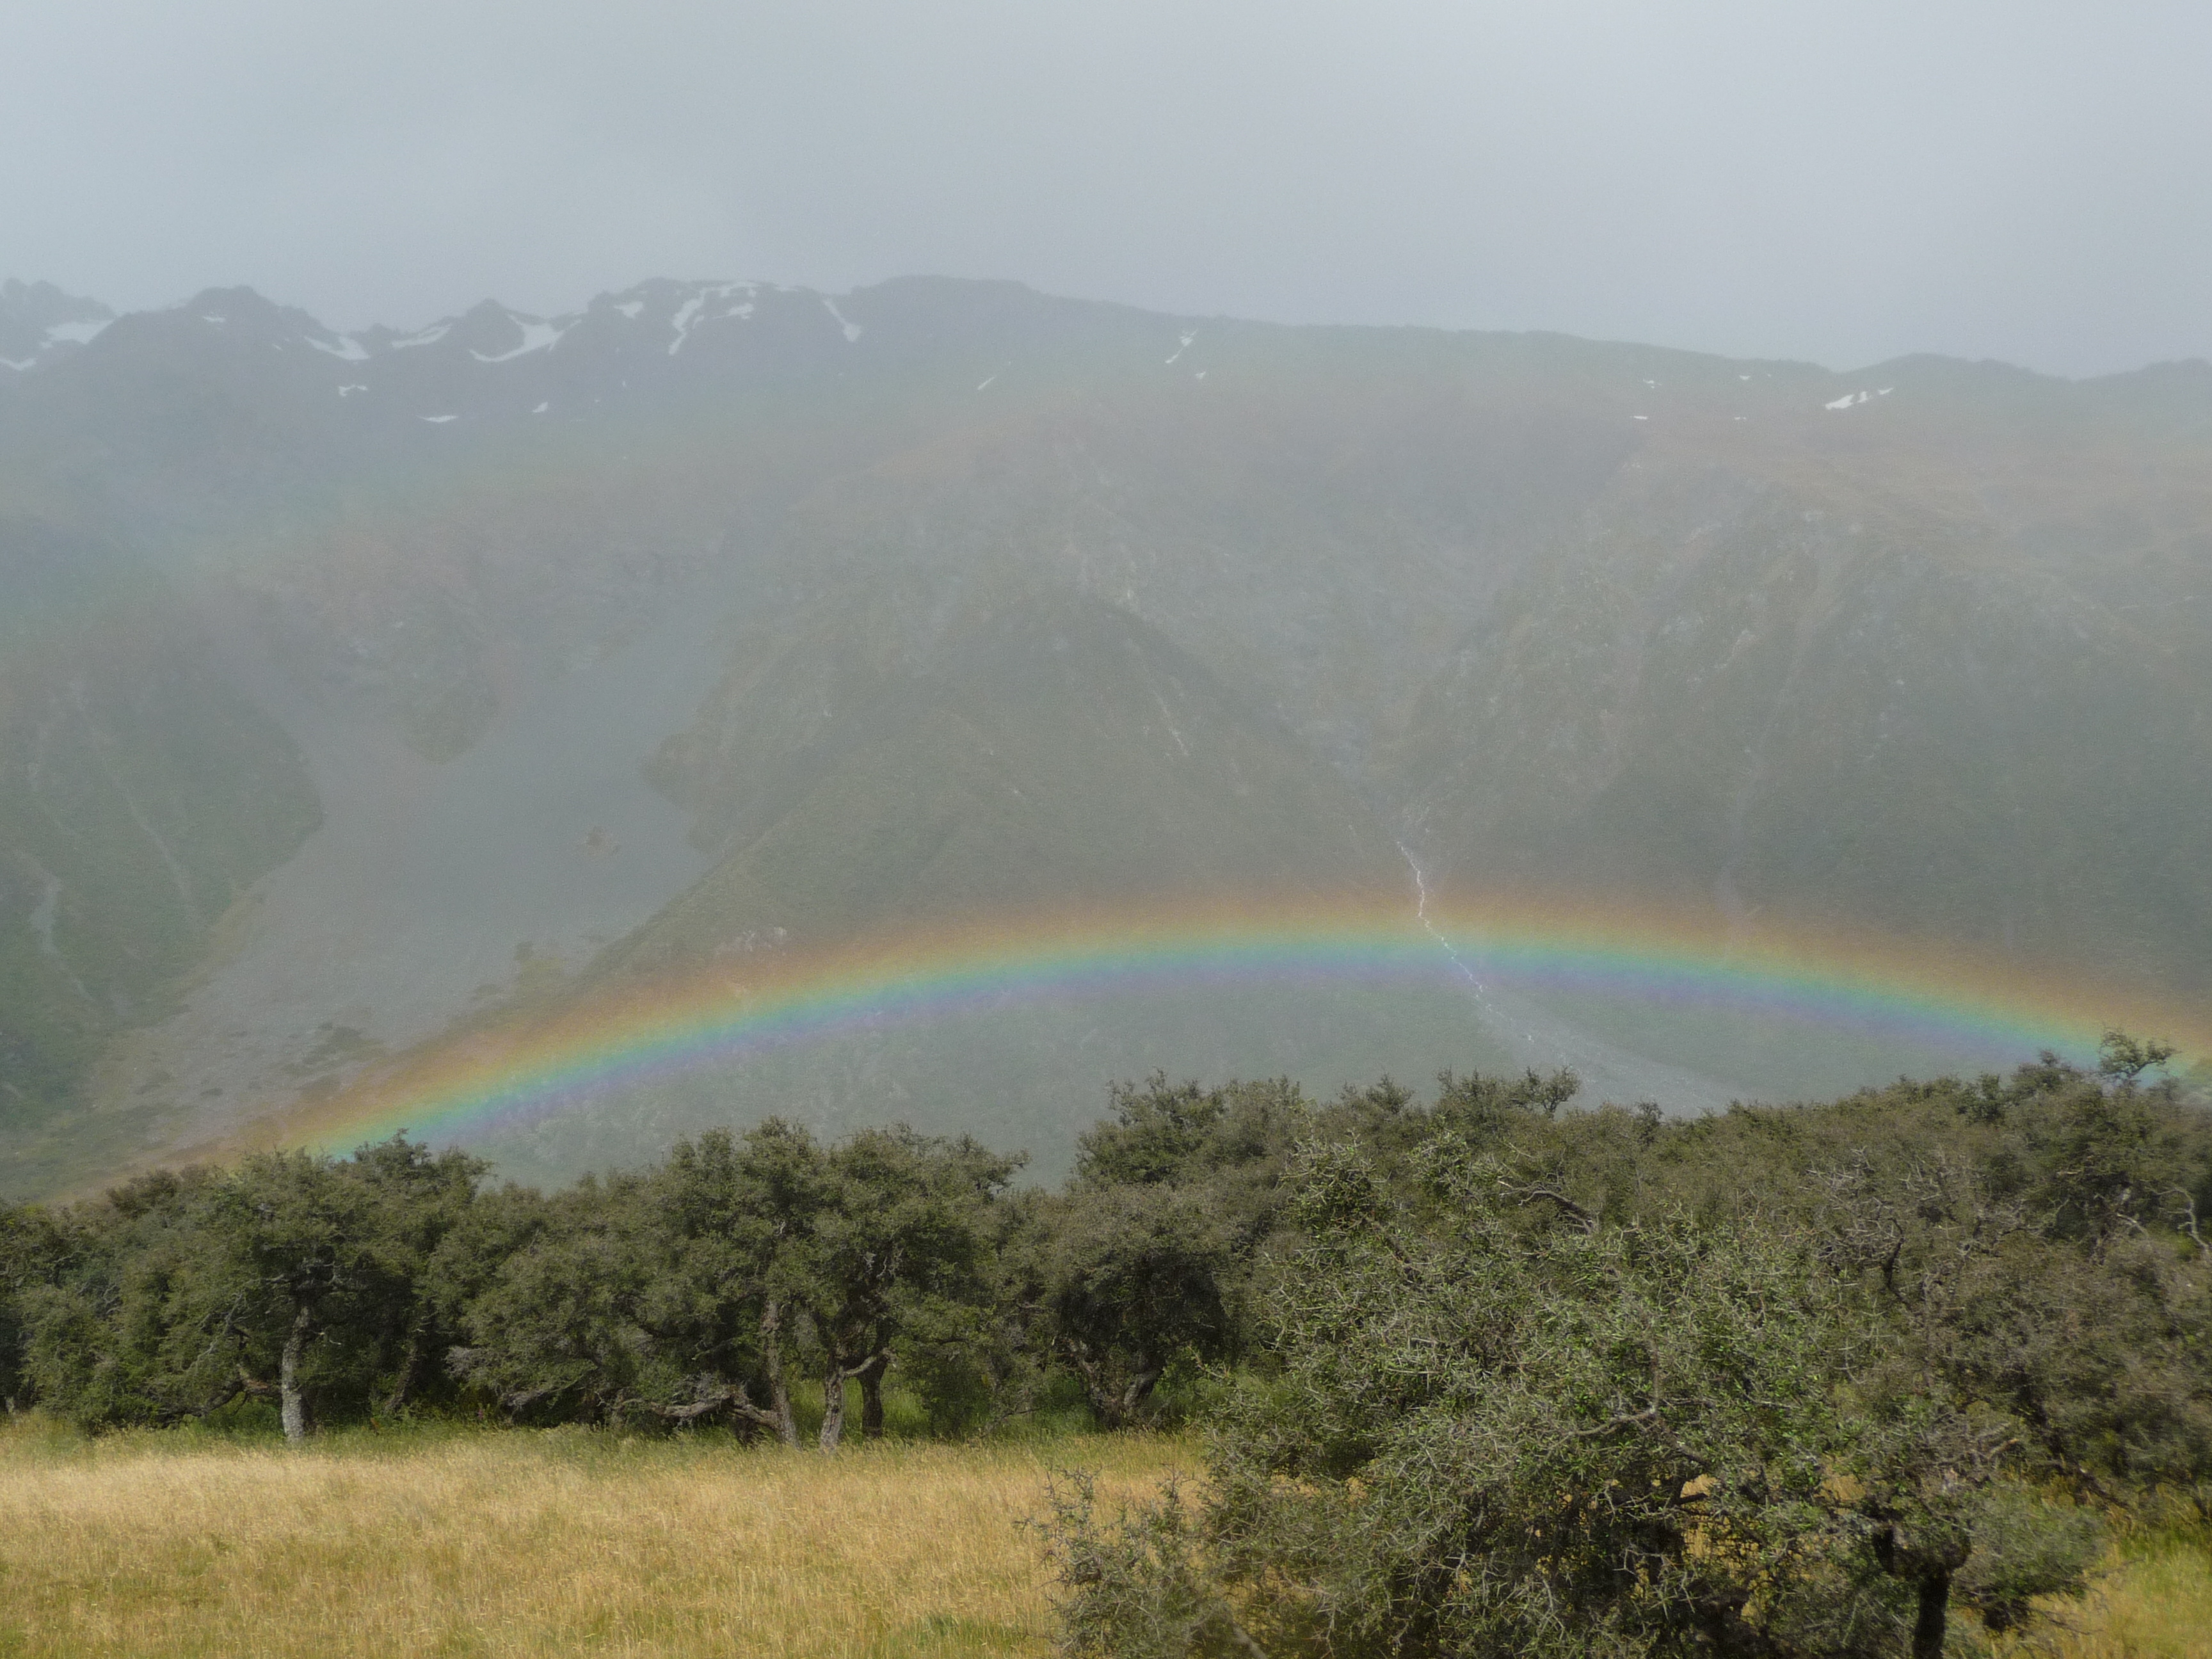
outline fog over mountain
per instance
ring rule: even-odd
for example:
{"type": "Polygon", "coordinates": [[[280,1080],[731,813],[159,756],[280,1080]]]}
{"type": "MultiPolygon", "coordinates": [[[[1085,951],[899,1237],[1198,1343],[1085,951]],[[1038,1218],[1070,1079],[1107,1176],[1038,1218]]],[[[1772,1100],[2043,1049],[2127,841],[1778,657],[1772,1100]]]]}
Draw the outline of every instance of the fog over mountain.
{"type": "Polygon", "coordinates": [[[672,0],[280,4],[269,0],[99,0],[15,9],[0,82],[0,275],[41,276],[132,310],[245,281],[351,329],[380,320],[407,330],[492,294],[538,313],[669,271],[737,270],[840,292],[913,271],[1022,280],[1047,291],[1283,321],[1542,330],[1852,367],[1921,350],[2086,375],[2211,353],[2212,208],[2198,177],[2212,139],[2201,67],[2212,58],[2212,15],[2175,0],[2095,9],[2033,0],[1826,6],[1571,0],[1551,3],[1216,0],[1083,6],[966,0],[917,7],[874,0],[672,0]]]}
{"type": "MultiPolygon", "coordinates": [[[[1911,356],[1857,374],[1535,334],[1278,326],[1054,298],[1012,283],[906,278],[835,294],[750,281],[652,281],[548,317],[488,301],[425,326],[342,330],[243,288],[125,315],[46,285],[9,283],[0,302],[0,1184],[41,1191],[293,1111],[492,1010],[562,1006],[708,965],[948,928],[982,909],[1298,893],[1413,915],[1425,890],[1508,888],[1668,906],[1748,941],[1782,924],[1969,947],[2098,996],[2201,999],[2211,985],[2212,370],[2196,362],[2073,382],[1992,364],[1911,356]]],[[[514,1170],[548,1175],[641,1155],[700,1122],[781,1109],[828,1127],[899,1116],[1060,1158],[1108,1079],[1150,1069],[1291,1073],[1323,1088],[1386,1068],[1577,1063],[1597,1092],[1692,1111],[1741,1094],[1832,1090],[1961,1058],[1496,988],[1478,1006],[1441,951],[1427,983],[1066,1000],[839,1036],[513,1132],[493,1146],[514,1170]]]]}

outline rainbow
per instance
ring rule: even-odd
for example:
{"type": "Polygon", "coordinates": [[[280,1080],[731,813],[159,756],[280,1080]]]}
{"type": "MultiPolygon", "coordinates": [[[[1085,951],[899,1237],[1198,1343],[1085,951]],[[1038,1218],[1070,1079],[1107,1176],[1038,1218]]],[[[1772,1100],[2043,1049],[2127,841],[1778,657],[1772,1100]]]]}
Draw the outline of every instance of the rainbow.
{"type": "Polygon", "coordinates": [[[1710,919],[1650,906],[1552,898],[1449,897],[1413,915],[1407,903],[1304,896],[977,918],[811,951],[780,949],[726,959],[665,979],[607,986],[552,1018],[496,1020],[424,1046],[325,1100],[270,1120],[266,1134],[282,1142],[338,1151],[401,1131],[436,1143],[463,1142],[604,1100],[629,1089],[796,1045],[1045,1001],[1218,987],[1464,984],[1471,994],[1487,985],[1527,993],[1593,994],[1663,1009],[1723,1011],[2009,1060],[2049,1048],[2081,1059],[2113,1024],[2181,1043],[2190,1058],[2212,1053],[2212,1032],[2197,1012],[2166,1000],[2075,984],[1955,948],[1844,932],[1769,928],[1749,939],[1725,936],[1710,919]]]}

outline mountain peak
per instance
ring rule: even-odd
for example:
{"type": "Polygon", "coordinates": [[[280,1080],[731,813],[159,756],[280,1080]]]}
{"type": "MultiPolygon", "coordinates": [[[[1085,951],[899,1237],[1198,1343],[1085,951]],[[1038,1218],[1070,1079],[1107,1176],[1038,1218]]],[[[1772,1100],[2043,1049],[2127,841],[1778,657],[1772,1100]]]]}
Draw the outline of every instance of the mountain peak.
{"type": "Polygon", "coordinates": [[[70,295],[49,282],[26,283],[11,277],[0,284],[0,368],[21,372],[37,366],[42,361],[74,350],[101,331],[115,316],[112,309],[97,300],[70,295]]]}
{"type": "Polygon", "coordinates": [[[48,282],[25,283],[11,277],[0,284],[0,318],[43,330],[58,324],[112,320],[114,312],[98,300],[70,295],[48,282]]]}

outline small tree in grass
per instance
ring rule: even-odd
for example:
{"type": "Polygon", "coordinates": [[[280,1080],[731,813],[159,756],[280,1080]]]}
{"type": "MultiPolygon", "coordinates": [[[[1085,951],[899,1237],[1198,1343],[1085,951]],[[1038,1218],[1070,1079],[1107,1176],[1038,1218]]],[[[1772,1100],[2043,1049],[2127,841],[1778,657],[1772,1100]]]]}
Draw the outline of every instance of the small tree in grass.
{"type": "Polygon", "coordinates": [[[825,1413],[818,1441],[823,1450],[836,1449],[844,1431],[846,1382],[860,1385],[863,1437],[878,1438],[884,1431],[883,1382],[903,1340],[957,1336],[988,1295],[989,1236],[984,1210],[1024,1160],[990,1152],[967,1138],[932,1138],[897,1126],[859,1132],[820,1154],[819,1202],[812,1213],[804,1256],[804,1293],[823,1366],[825,1413]]]}
{"type": "Polygon", "coordinates": [[[720,1419],[797,1443],[788,1377],[807,1272],[801,1258],[821,1200],[820,1151],[805,1133],[773,1120],[739,1139],[718,1130],[675,1146],[667,1162],[648,1176],[588,1180],[547,1201],[484,1206],[514,1237],[495,1270],[465,1289],[464,1322],[472,1340],[450,1354],[448,1364],[470,1383],[490,1394],[512,1417],[677,1425],[720,1419]]]}
{"type": "Polygon", "coordinates": [[[1079,1377],[1101,1426],[1112,1430],[1143,1421],[1155,1389],[1171,1363],[1188,1353],[1205,1361],[1221,1358],[1234,1334],[1225,1291],[1235,1265],[1231,1238],[1204,1189],[1163,1185],[1127,1185],[1078,1192],[1041,1209],[1039,1228],[1030,1242],[1030,1297],[1051,1352],[1079,1377]]]}

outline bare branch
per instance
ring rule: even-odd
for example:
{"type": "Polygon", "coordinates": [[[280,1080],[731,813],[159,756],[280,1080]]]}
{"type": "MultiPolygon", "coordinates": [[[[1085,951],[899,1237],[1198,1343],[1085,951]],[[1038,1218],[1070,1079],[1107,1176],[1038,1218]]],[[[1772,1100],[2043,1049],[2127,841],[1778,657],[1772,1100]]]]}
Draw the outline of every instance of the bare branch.
{"type": "Polygon", "coordinates": [[[1656,1422],[1661,1415],[1660,1407],[1656,1404],[1640,1412],[1615,1417],[1605,1422],[1589,1428],[1570,1431],[1577,1437],[1593,1437],[1613,1432],[1621,1429],[1656,1422]]]}
{"type": "Polygon", "coordinates": [[[2212,1257],[2212,1245],[2209,1245],[2199,1231],[2199,1220],[2194,1195],[2183,1188],[2170,1188],[2168,1193],[2182,1200],[2179,1212],[2181,1230],[2196,1243],[2201,1253],[2212,1257]]]}
{"type": "Polygon", "coordinates": [[[1595,1235],[1600,1227],[1598,1217],[1554,1188],[1538,1184],[1517,1185],[1501,1180],[1499,1183],[1500,1191],[1515,1197],[1523,1206],[1540,1200],[1552,1202],[1586,1232],[1595,1235]]]}

